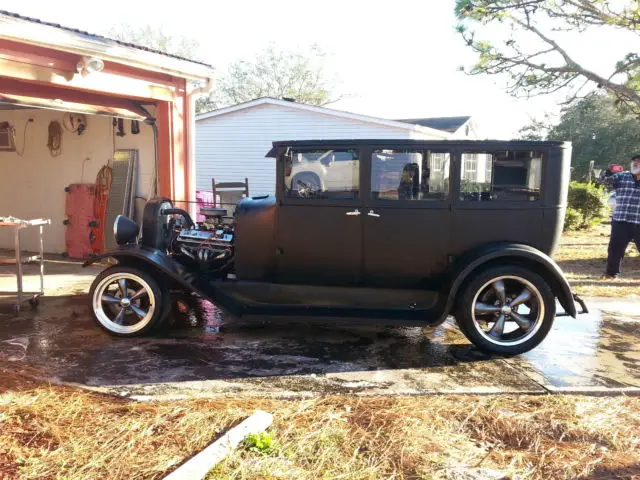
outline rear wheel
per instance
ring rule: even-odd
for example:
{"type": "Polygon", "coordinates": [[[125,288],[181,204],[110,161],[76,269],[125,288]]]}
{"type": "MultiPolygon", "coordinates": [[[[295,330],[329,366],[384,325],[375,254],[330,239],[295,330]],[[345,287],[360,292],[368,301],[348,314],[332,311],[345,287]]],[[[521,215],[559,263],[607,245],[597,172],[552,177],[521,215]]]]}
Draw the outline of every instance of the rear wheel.
{"type": "Polygon", "coordinates": [[[489,269],[475,277],[466,287],[460,296],[456,316],[457,323],[466,337],[480,349],[489,353],[512,355],[523,353],[532,349],[542,341],[551,329],[555,315],[555,297],[548,284],[537,274],[521,267],[504,266],[489,269]]]}
{"type": "Polygon", "coordinates": [[[94,318],[99,326],[111,334],[124,337],[144,335],[151,332],[161,324],[168,312],[170,299],[167,289],[146,272],[132,267],[118,266],[109,267],[96,277],[90,289],[90,305],[94,318]]]}
{"type": "Polygon", "coordinates": [[[296,174],[292,181],[292,190],[296,191],[299,197],[311,197],[321,192],[322,190],[321,183],[319,177],[312,173],[305,173],[296,174]]]}

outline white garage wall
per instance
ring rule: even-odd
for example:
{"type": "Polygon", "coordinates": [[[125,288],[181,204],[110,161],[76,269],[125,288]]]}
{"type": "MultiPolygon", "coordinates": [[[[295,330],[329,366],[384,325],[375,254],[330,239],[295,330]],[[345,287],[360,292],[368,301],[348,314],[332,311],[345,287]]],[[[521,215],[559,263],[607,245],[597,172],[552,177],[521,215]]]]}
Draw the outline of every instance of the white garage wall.
{"type": "MultiPolygon", "coordinates": [[[[24,126],[30,117],[35,121],[27,128],[25,152],[21,158],[16,152],[0,152],[0,216],[13,216],[26,219],[35,218],[50,218],[53,222],[45,231],[45,252],[60,253],[65,251],[65,227],[62,223],[65,218],[65,187],[72,183],[94,183],[98,171],[112,157],[114,142],[111,117],[88,116],[86,132],[80,135],[63,130],[62,153],[59,157],[51,157],[47,145],[49,121],[57,120],[62,123],[64,113],[50,110],[0,110],[0,122],[8,121],[15,126],[18,149],[22,150],[24,126]]],[[[153,130],[150,126],[141,124],[140,135],[130,134],[130,121],[125,121],[125,137],[115,137],[115,149],[139,149],[137,194],[146,198],[149,192],[155,163],[153,130]]],[[[38,248],[35,229],[29,229],[22,234],[24,248],[32,251],[38,248]]],[[[8,228],[0,228],[0,248],[13,248],[13,237],[8,228]]]]}
{"type": "Polygon", "coordinates": [[[196,184],[198,190],[211,190],[211,180],[214,176],[217,182],[241,181],[248,176],[251,195],[273,194],[275,190],[275,159],[264,157],[271,148],[273,141],[288,140],[347,139],[370,138],[391,139],[430,138],[417,132],[357,121],[278,105],[265,104],[222,115],[196,121],[196,184]]]}

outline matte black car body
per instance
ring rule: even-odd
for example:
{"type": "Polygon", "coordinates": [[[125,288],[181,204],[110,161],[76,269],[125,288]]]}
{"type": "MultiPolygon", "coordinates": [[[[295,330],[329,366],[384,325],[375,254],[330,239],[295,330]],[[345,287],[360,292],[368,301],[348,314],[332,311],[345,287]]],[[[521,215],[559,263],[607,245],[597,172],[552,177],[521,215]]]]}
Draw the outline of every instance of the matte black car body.
{"type": "MultiPolygon", "coordinates": [[[[456,306],[474,278],[492,269],[499,273],[511,268],[531,275],[530,281],[546,284],[568,315],[577,316],[576,297],[558,266],[550,258],[558,244],[564,220],[569,179],[570,145],[560,142],[437,141],[391,140],[276,141],[264,161],[276,161],[276,195],[242,199],[235,210],[233,277],[198,274],[173,258],[155,234],[144,234],[140,244],[126,245],[86,263],[105,257],[115,258],[119,263],[151,273],[172,286],[195,292],[239,316],[327,318],[436,326],[456,311],[456,306]],[[536,201],[482,201],[484,194],[478,193],[476,202],[461,197],[461,160],[463,153],[502,151],[532,151],[539,152],[543,158],[536,201]],[[390,149],[446,153],[448,160],[448,194],[430,201],[391,200],[373,197],[372,189],[372,154],[381,149],[390,149]],[[285,172],[292,150],[336,149],[356,151],[359,159],[359,187],[353,198],[292,198],[286,195],[285,172]]],[[[142,231],[153,231],[157,228],[146,220],[142,231]]]]}

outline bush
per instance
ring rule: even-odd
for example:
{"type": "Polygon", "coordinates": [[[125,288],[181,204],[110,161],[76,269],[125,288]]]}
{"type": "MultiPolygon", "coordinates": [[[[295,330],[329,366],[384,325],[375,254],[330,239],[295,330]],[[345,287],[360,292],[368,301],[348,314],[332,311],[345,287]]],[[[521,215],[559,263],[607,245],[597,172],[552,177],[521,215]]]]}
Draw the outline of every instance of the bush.
{"type": "Polygon", "coordinates": [[[568,207],[566,211],[564,223],[564,231],[568,231],[577,230],[582,221],[582,217],[580,213],[576,210],[572,208],[568,207]]]}
{"type": "Polygon", "coordinates": [[[264,432],[258,432],[260,433],[247,435],[243,442],[246,449],[251,452],[266,455],[276,454],[279,450],[279,446],[272,433],[264,432]]]}
{"type": "Polygon", "coordinates": [[[607,213],[607,205],[604,187],[596,185],[592,183],[583,183],[574,181],[569,184],[568,201],[568,206],[565,219],[565,230],[572,230],[589,228],[594,226],[603,221],[607,213]]]}

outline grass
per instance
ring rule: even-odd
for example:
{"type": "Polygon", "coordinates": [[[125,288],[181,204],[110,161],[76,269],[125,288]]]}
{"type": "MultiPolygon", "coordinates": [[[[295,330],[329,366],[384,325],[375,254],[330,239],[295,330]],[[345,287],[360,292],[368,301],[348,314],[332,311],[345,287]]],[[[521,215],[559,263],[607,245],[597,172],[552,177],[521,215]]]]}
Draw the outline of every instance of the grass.
{"type": "Polygon", "coordinates": [[[610,226],[602,224],[593,229],[567,233],[563,234],[560,247],[553,257],[565,273],[573,288],[580,294],[587,297],[631,297],[640,298],[640,255],[633,244],[628,247],[622,269],[622,278],[615,280],[600,280],[600,276],[604,273],[607,255],[607,248],[609,240],[610,226]]]}
{"type": "Polygon", "coordinates": [[[210,472],[208,479],[246,478],[311,479],[319,478],[374,479],[454,478],[451,473],[459,468],[497,470],[514,479],[629,478],[640,471],[640,398],[623,397],[603,398],[572,396],[439,396],[366,398],[332,397],[301,401],[255,400],[188,400],[169,402],[141,403],[93,394],[78,389],[40,384],[23,375],[0,369],[3,387],[0,391],[0,478],[47,479],[134,479],[161,478],[257,408],[272,412],[276,418],[269,432],[246,441],[239,449],[210,472]]]}

